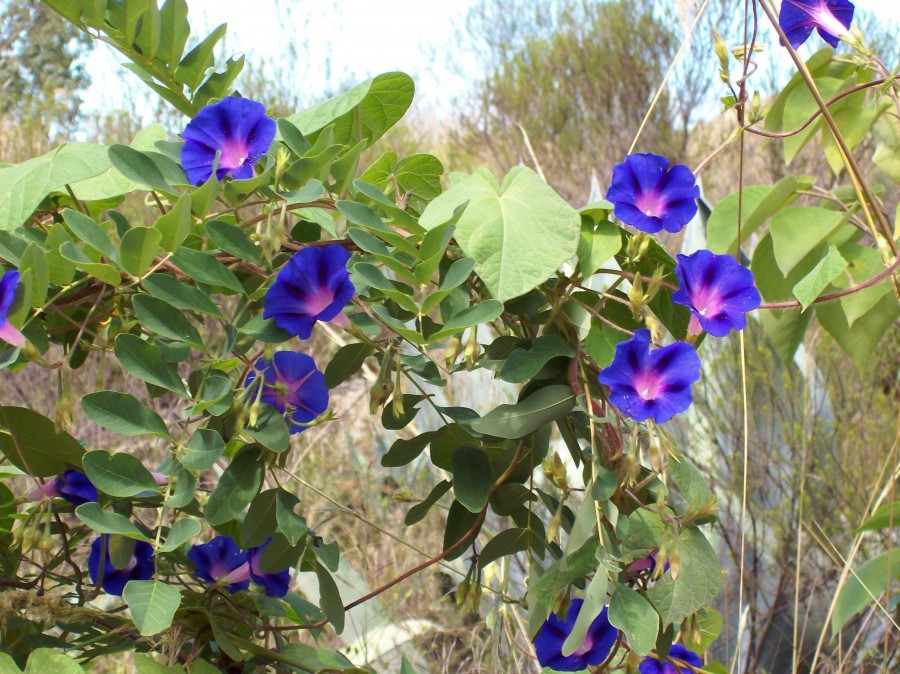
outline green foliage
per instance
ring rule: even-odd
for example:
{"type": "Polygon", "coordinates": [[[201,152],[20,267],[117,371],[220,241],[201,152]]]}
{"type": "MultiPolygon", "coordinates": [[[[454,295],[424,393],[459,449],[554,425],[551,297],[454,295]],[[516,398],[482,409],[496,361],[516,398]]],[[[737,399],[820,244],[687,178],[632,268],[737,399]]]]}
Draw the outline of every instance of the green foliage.
{"type": "MultiPolygon", "coordinates": [[[[458,602],[477,612],[483,588],[504,597],[492,620],[527,619],[529,636],[576,594],[585,601],[562,652],[575,653],[604,606],[632,654],[663,653],[676,636],[703,652],[724,627],[710,606],[723,587],[721,564],[704,527],[717,522],[717,498],[700,469],[702,456],[683,456],[666,427],[634,422],[614,406],[596,378],[622,341],[639,328],[650,328],[655,346],[682,339],[709,353],[689,328],[689,311],[673,304],[676,261],[660,242],[614,223],[613,205],[602,201],[577,210],[531,168],[504,166],[502,181],[485,168],[444,178],[444,162],[431,154],[368,150],[403,118],[414,98],[412,78],[389,72],[277,121],[278,135],[248,179],[216,178],[191,186],[180,164],[180,146],[154,124],[127,145],[69,144],[0,172],[0,258],[22,274],[21,289],[3,318],[27,335],[26,348],[1,347],[0,367],[16,378],[42,366],[59,374],[55,420],[21,406],[0,407],[0,451],[9,465],[0,480],[46,482],[74,467],[98,489],[98,499],[71,508],[45,485],[26,500],[0,488],[0,566],[16,592],[49,584],[65,597],[56,607],[76,624],[56,632],[16,607],[0,628],[5,645],[15,630],[13,660],[0,656],[0,668],[18,667],[27,649],[35,652],[26,667],[80,668],[36,647],[47,642],[90,661],[109,653],[171,643],[171,667],[138,655],[138,672],[290,667],[301,671],[362,671],[333,651],[290,642],[294,630],[344,632],[351,608],[391,589],[409,575],[398,571],[369,593],[346,592],[341,530],[299,496],[313,468],[302,465],[324,436],[345,437],[354,454],[335,458],[358,472],[363,454],[343,419],[364,414],[365,404],[331,408],[300,427],[288,419],[296,409],[312,408],[299,383],[276,367],[278,351],[314,352],[328,390],[361,389],[378,433],[393,434],[380,462],[397,484],[395,502],[411,502],[405,525],[436,529],[444,547],[412,572],[462,558],[469,568],[457,591],[458,602]],[[271,288],[291,254],[341,245],[356,292],[332,325],[314,331],[335,341],[335,348],[295,339],[285,321],[272,318],[271,288]],[[110,560],[121,570],[138,540],[154,548],[154,576],[127,582],[121,603],[90,602],[83,548],[94,535],[111,534],[110,560]],[[189,545],[225,535],[255,556],[204,585],[189,545]],[[282,600],[260,589],[231,593],[222,586],[283,571],[316,580],[317,591],[304,598],[296,581],[282,600]],[[458,382],[481,369],[476,401],[451,402],[458,382]],[[69,434],[75,410],[110,434],[69,434]],[[401,483],[411,473],[445,470],[437,484],[401,483]],[[527,567],[527,589],[511,582],[509,558],[527,567]],[[670,564],[651,573],[633,567],[653,553],[670,564]],[[139,450],[151,443],[163,458],[151,473],[139,450]],[[498,400],[485,385],[496,378],[516,394],[498,400]],[[132,439],[115,452],[114,435],[132,439]]],[[[803,340],[813,317],[860,367],[866,364],[900,313],[884,268],[890,246],[875,223],[860,219],[860,195],[813,190],[813,178],[788,176],[774,185],[752,186],[716,205],[708,220],[709,247],[718,253],[746,254],[764,300],[783,304],[759,320],[780,357],[788,361],[803,340]]],[[[651,4],[615,2],[556,6],[537,16],[550,19],[548,32],[499,50],[491,77],[492,114],[521,122],[542,159],[552,149],[557,171],[590,139],[618,161],[675,42],[651,4]],[[560,72],[586,71],[589,87],[560,72]]],[[[113,45],[150,89],[187,116],[231,93],[244,58],[215,63],[224,25],[192,43],[184,0],[45,0],[74,26],[113,45]]],[[[891,148],[883,100],[853,95],[832,110],[852,150],[873,136],[891,148]]],[[[836,93],[873,79],[869,68],[816,53],[809,66],[824,92],[836,93]]],[[[787,128],[815,112],[796,78],[771,106],[769,128],[787,128]]],[[[839,632],[869,601],[849,580],[837,598],[831,629],[839,632]]],[[[643,143],[678,145],[665,94],[643,143]]],[[[878,556],[857,573],[876,597],[892,579],[878,556]]],[[[791,160],[816,136],[820,120],[785,142],[791,160]]],[[[890,525],[893,511],[879,510],[862,526],[865,531],[890,525]]],[[[823,135],[824,154],[837,173],[835,146],[823,135]]],[[[365,515],[326,493],[341,514],[365,515]]],[[[614,656],[613,667],[628,667],[625,651],[614,656]]],[[[311,285],[328,282],[303,268],[311,285]]]]}

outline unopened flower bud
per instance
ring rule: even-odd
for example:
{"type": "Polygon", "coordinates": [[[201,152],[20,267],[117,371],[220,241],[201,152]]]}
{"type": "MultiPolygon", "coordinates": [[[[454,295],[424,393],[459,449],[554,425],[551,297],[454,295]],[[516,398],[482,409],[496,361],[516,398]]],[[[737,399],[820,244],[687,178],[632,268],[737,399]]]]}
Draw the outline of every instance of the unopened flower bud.
{"type": "Polygon", "coordinates": [[[629,300],[631,304],[632,313],[636,319],[639,319],[642,314],[642,309],[647,299],[643,289],[643,284],[639,276],[634,278],[629,294],[629,300]]]}
{"type": "Polygon", "coordinates": [[[729,67],[729,62],[727,46],[724,40],[718,30],[714,27],[713,31],[714,43],[714,50],[720,62],[720,72],[726,82],[728,81],[729,67]]]}
{"type": "Polygon", "coordinates": [[[480,348],[476,338],[476,330],[473,328],[470,332],[464,351],[464,359],[467,371],[471,371],[474,369],[475,363],[480,354],[480,348]]]}
{"type": "Polygon", "coordinates": [[[402,418],[405,412],[403,401],[404,397],[403,394],[398,392],[393,395],[391,402],[392,412],[395,419],[399,419],[402,418]]]}
{"type": "Polygon", "coordinates": [[[28,527],[23,529],[21,537],[21,549],[23,554],[26,554],[36,546],[41,536],[40,532],[31,527],[28,527]]]}
{"type": "Polygon", "coordinates": [[[374,415],[388,399],[393,392],[394,388],[393,382],[389,380],[374,385],[370,393],[370,413],[374,415]]]}
{"type": "Polygon", "coordinates": [[[481,585],[477,580],[473,582],[468,593],[466,605],[466,609],[470,612],[475,613],[479,612],[483,589],[481,585]]]}
{"type": "Polygon", "coordinates": [[[55,549],[55,542],[52,536],[46,533],[44,533],[38,537],[36,544],[36,548],[43,553],[48,553],[55,549]]]}
{"type": "Polygon", "coordinates": [[[666,271],[660,266],[655,267],[653,275],[651,277],[646,290],[647,302],[652,300],[660,289],[666,271]]]}
{"type": "Polygon", "coordinates": [[[393,492],[392,498],[395,502],[406,503],[415,502],[420,501],[412,493],[408,488],[402,487],[393,492]]]}
{"type": "Polygon", "coordinates": [[[468,576],[457,586],[456,595],[456,600],[457,606],[461,607],[466,602],[470,589],[470,577],[468,576]]]}
{"type": "Polygon", "coordinates": [[[662,337],[663,329],[661,323],[651,314],[647,313],[644,317],[645,326],[650,330],[652,342],[659,342],[662,337]]]}
{"type": "Polygon", "coordinates": [[[257,423],[261,410],[261,403],[259,399],[255,399],[249,409],[248,422],[250,427],[255,427],[257,423]]]}
{"type": "Polygon", "coordinates": [[[559,510],[548,525],[546,542],[549,544],[558,539],[558,535],[561,524],[561,513],[559,510]]]}
{"type": "Polygon", "coordinates": [[[444,354],[444,360],[447,367],[450,368],[454,363],[456,358],[462,350],[462,343],[458,338],[454,337],[448,341],[444,354]]]}
{"type": "Polygon", "coordinates": [[[667,553],[667,549],[665,543],[660,546],[660,547],[656,553],[655,560],[655,565],[651,577],[654,580],[659,579],[665,572],[669,568],[671,563],[667,553]]]}
{"type": "Polygon", "coordinates": [[[668,560],[670,564],[670,570],[671,576],[673,580],[677,580],[680,573],[681,556],[677,550],[669,556],[668,560]]]}
{"type": "Polygon", "coordinates": [[[290,152],[284,146],[280,146],[276,154],[275,161],[274,181],[276,186],[279,184],[290,160],[290,152]]]}

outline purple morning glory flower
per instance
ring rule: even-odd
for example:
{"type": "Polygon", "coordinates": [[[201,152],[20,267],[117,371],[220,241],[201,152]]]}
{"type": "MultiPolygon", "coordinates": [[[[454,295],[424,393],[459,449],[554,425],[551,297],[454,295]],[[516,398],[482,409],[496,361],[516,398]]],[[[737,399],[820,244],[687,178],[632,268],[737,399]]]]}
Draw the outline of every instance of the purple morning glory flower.
{"type": "MultiPolygon", "coordinates": [[[[692,674],[691,669],[684,667],[680,667],[669,662],[660,662],[657,658],[647,655],[639,666],[639,670],[640,674],[692,674]]],[[[671,646],[668,656],[674,658],[698,668],[702,667],[702,659],[694,652],[679,644],[671,646]]]]}
{"type": "Polygon", "coordinates": [[[290,409],[290,434],[303,432],[307,428],[299,424],[308,424],[327,410],[329,399],[328,391],[324,382],[324,374],[316,368],[315,363],[311,357],[305,354],[283,351],[275,353],[272,362],[259,358],[243,384],[248,391],[258,375],[263,377],[261,401],[273,407],[283,414],[290,409]]]}
{"type": "Polygon", "coordinates": [[[609,400],[626,415],[636,421],[641,422],[651,418],[657,423],[663,423],[678,413],[685,411],[692,403],[691,385],[700,378],[700,359],[692,346],[680,341],[670,345],[650,351],[650,332],[646,329],[636,330],[632,338],[617,345],[613,362],[601,371],[598,378],[600,383],[610,387],[609,400]]]}
{"type": "Polygon", "coordinates": [[[109,554],[109,534],[104,534],[93,541],[88,563],[90,577],[94,585],[98,585],[98,579],[101,555],[101,547],[105,547],[105,559],[103,565],[102,589],[109,594],[121,596],[127,582],[131,580],[148,580],[152,578],[155,572],[154,554],[152,545],[144,541],[134,541],[134,548],[130,561],[124,568],[118,569],[113,566],[109,554]]]}
{"type": "Polygon", "coordinates": [[[272,541],[271,536],[263,545],[256,547],[250,548],[248,552],[249,560],[249,570],[250,576],[254,583],[262,587],[267,595],[271,597],[282,597],[286,595],[289,588],[290,574],[288,569],[273,573],[265,573],[260,570],[259,565],[259,560],[262,550],[272,541]]]}
{"type": "MultiPolygon", "coordinates": [[[[656,569],[657,565],[658,550],[654,550],[646,557],[635,561],[628,565],[626,571],[634,573],[639,573],[643,571],[648,571],[651,576],[656,569]]],[[[670,562],[667,560],[664,565],[663,572],[667,571],[670,567],[670,562]]]]}
{"type": "Polygon", "coordinates": [[[84,474],[77,470],[69,469],[62,474],[29,492],[26,496],[29,500],[36,501],[45,498],[63,498],[76,506],[89,502],[98,502],[98,493],[96,488],[84,474]]]}
{"type": "Polygon", "coordinates": [[[696,215],[698,208],[696,201],[701,194],[693,173],[684,165],[671,165],[664,156],[649,154],[629,154],[623,163],[614,166],[611,184],[605,197],[614,204],[614,213],[621,222],[648,233],[656,233],[662,229],[672,233],[680,231],[696,215]]]}
{"type": "Polygon", "coordinates": [[[752,271],[740,265],[732,256],[714,254],[707,250],[700,250],[689,256],[678,255],[675,272],[681,288],[672,295],[672,302],[687,306],[691,313],[690,333],[697,334],[703,330],[716,337],[724,337],[732,330],[741,331],[746,325],[746,313],[759,307],[762,298],[755,286],[752,271]]]}
{"type": "Polygon", "coordinates": [[[837,47],[841,36],[848,32],[853,17],[855,8],[852,2],[845,0],[783,0],[779,17],[779,24],[786,35],[791,46],[796,50],[804,43],[815,29],[824,40],[833,47],[837,47]]]}
{"type": "Polygon", "coordinates": [[[342,310],[356,291],[346,267],[351,254],[341,245],[332,245],[325,247],[308,247],[296,252],[279,272],[274,282],[264,297],[264,318],[273,318],[278,326],[302,339],[309,338],[315,322],[343,318],[342,310]]]}
{"type": "Polygon", "coordinates": [[[8,321],[7,316],[8,311],[14,300],[16,291],[18,287],[20,279],[20,275],[18,271],[10,270],[5,272],[0,280],[0,339],[16,347],[21,348],[25,346],[26,341],[24,335],[8,321]]]}
{"type": "Polygon", "coordinates": [[[588,667],[601,664],[608,658],[618,636],[619,630],[612,626],[608,619],[608,609],[605,607],[589,627],[584,644],[569,656],[562,656],[562,647],[573,628],[583,603],[583,599],[572,599],[564,622],[552,613],[541,627],[534,639],[534,648],[541,667],[549,667],[557,671],[581,671],[588,667]]]}
{"type": "Polygon", "coordinates": [[[236,179],[245,179],[254,177],[253,165],[269,148],[275,136],[276,126],[274,121],[266,115],[265,106],[258,102],[247,99],[228,97],[214,104],[204,107],[187,125],[182,135],[185,141],[181,151],[182,166],[191,184],[200,185],[211,177],[216,154],[220,153],[216,174],[219,181],[229,174],[236,179]]]}
{"type": "Polygon", "coordinates": [[[250,583],[250,574],[248,553],[240,549],[236,542],[228,536],[220,535],[205,544],[194,545],[188,553],[188,558],[195,564],[195,575],[200,579],[210,584],[221,583],[231,593],[247,589],[250,583]]]}

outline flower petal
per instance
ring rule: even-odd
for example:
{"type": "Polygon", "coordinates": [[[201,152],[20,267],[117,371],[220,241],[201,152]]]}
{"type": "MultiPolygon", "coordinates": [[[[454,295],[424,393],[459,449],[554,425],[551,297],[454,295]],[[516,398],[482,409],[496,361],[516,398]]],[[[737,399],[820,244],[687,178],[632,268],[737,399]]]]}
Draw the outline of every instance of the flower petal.
{"type": "Polygon", "coordinates": [[[57,489],[60,496],[76,506],[89,502],[94,502],[98,501],[98,493],[96,488],[85,474],[73,469],[65,471],[57,484],[57,489]]]}
{"type": "Polygon", "coordinates": [[[606,197],[614,206],[614,213],[620,221],[644,232],[655,233],[663,229],[670,232],[677,232],[694,217],[697,211],[696,199],[701,195],[694,176],[686,166],[680,165],[671,166],[665,157],[652,154],[631,154],[613,169],[612,179],[606,197]]]}
{"type": "Polygon", "coordinates": [[[265,115],[265,107],[260,103],[248,99],[229,97],[214,104],[206,106],[188,123],[182,134],[185,141],[181,151],[181,162],[189,181],[195,185],[200,185],[210,177],[217,153],[221,153],[216,175],[220,180],[228,174],[237,179],[251,178],[254,174],[253,166],[263,153],[267,151],[274,138],[276,130],[275,122],[265,115]]]}

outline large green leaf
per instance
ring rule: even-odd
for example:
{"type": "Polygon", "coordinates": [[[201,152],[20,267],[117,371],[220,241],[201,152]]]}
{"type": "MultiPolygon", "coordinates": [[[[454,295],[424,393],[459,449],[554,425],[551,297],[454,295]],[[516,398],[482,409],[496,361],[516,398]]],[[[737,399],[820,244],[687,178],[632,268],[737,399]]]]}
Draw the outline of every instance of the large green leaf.
{"type": "Polygon", "coordinates": [[[19,164],[0,169],[0,231],[11,231],[24,223],[38,207],[45,197],[54,192],[65,191],[66,185],[99,175],[110,167],[106,149],[100,145],[88,143],[72,143],[55,149],[46,154],[19,164]]]}
{"type": "Polygon", "coordinates": [[[606,568],[601,564],[597,569],[587,588],[582,606],[579,612],[572,630],[566,638],[562,647],[562,654],[567,657],[580,648],[585,642],[590,626],[608,603],[607,596],[608,577],[606,568]]]}
{"type": "Polygon", "coordinates": [[[839,590],[834,606],[831,623],[832,635],[836,636],[844,626],[855,614],[874,603],[873,598],[878,598],[887,588],[890,580],[897,577],[899,571],[896,556],[889,551],[881,554],[866,562],[847,578],[844,584],[839,590]]]}
{"type": "Polygon", "coordinates": [[[175,252],[192,230],[193,224],[191,213],[192,200],[189,195],[183,194],[169,211],[157,219],[153,227],[160,233],[162,246],[168,251],[175,252]]]}
{"type": "Polygon", "coordinates": [[[622,236],[621,231],[615,224],[608,220],[602,220],[595,226],[583,222],[577,249],[577,256],[580,270],[583,277],[589,277],[603,264],[619,252],[622,246],[622,236]]]}
{"type": "Polygon", "coordinates": [[[184,456],[180,458],[180,462],[186,467],[195,470],[210,470],[223,453],[225,449],[224,441],[215,430],[201,428],[194,432],[187,446],[184,456]]]}
{"type": "Polygon", "coordinates": [[[820,260],[813,270],[794,286],[793,293],[801,303],[802,309],[806,310],[831,283],[840,274],[847,268],[848,262],[841,255],[835,246],[831,244],[825,257],[820,260]]]}
{"type": "Polygon", "coordinates": [[[345,617],[344,605],[337,585],[328,570],[322,564],[317,564],[315,570],[319,584],[320,600],[320,606],[337,633],[343,632],[345,617]]]}
{"type": "Polygon", "coordinates": [[[145,289],[156,298],[163,300],[180,309],[197,311],[221,318],[223,315],[220,307],[215,304],[206,293],[193,286],[182,283],[173,277],[163,273],[154,273],[143,279],[142,283],[145,289]]]}
{"type": "Polygon", "coordinates": [[[133,227],[127,231],[121,240],[119,253],[122,268],[134,277],[142,277],[150,266],[158,252],[162,236],[157,229],[146,227],[133,227]]]}
{"type": "Polygon", "coordinates": [[[568,386],[556,385],[541,389],[515,404],[500,405],[482,418],[474,420],[471,425],[477,432],[502,438],[516,439],[524,437],[567,413],[575,406],[575,395],[568,386]]]}
{"type": "Polygon", "coordinates": [[[740,193],[735,193],[727,197],[714,208],[708,220],[708,231],[707,246],[713,253],[734,255],[737,238],[739,209],[741,214],[741,231],[742,243],[772,215],[799,198],[798,192],[809,188],[814,182],[813,178],[788,176],[773,186],[754,186],[746,188],[740,193]]]}
{"type": "Polygon", "coordinates": [[[183,517],[172,524],[166,537],[165,543],[159,547],[158,552],[170,552],[175,550],[185,543],[193,539],[200,533],[202,526],[200,520],[189,517],[183,517]]]}
{"type": "Polygon", "coordinates": [[[91,529],[101,534],[116,534],[150,543],[150,539],[146,536],[126,517],[118,513],[105,510],[96,502],[88,502],[77,507],[75,513],[78,518],[91,529]]]}
{"type": "Polygon", "coordinates": [[[146,434],[155,435],[167,439],[171,438],[167,428],[161,417],[155,412],[147,408],[131,394],[109,391],[98,391],[85,395],[81,400],[82,409],[91,420],[107,429],[124,436],[131,437],[146,434]]]}
{"type": "MultiPolygon", "coordinates": [[[[92,178],[76,182],[70,186],[78,199],[85,201],[96,201],[112,199],[141,188],[138,183],[126,177],[119,171],[110,165],[106,170],[92,178]]],[[[164,141],[167,137],[166,131],[162,125],[157,123],[140,130],[135,136],[129,146],[135,150],[146,151],[154,150],[156,141],[164,141]]]]}
{"type": "Polygon", "coordinates": [[[509,355],[500,371],[500,378],[510,383],[522,383],[534,377],[548,362],[554,358],[562,356],[570,357],[574,355],[574,347],[557,334],[548,334],[537,338],[526,348],[516,349],[509,355]]]}
{"type": "Polygon", "coordinates": [[[820,323],[851,358],[858,369],[862,371],[870,369],[876,362],[873,355],[878,344],[900,315],[900,306],[893,294],[887,294],[876,305],[851,326],[848,322],[841,302],[833,301],[816,304],[815,314],[820,323]]]}
{"type": "Polygon", "coordinates": [[[327,126],[333,125],[334,143],[351,147],[361,140],[370,145],[401,119],[412,102],[415,88],[412,78],[402,72],[390,72],[370,79],[335,97],[322,102],[288,118],[289,122],[301,132],[310,142],[314,142],[319,132],[327,126]]]}
{"type": "Polygon", "coordinates": [[[187,319],[183,313],[166,302],[150,295],[141,293],[133,296],[132,303],[138,318],[144,327],[162,336],[181,341],[201,349],[205,349],[202,338],[197,330],[187,319]]]}
{"type": "Polygon", "coordinates": [[[29,474],[38,477],[47,477],[54,476],[73,466],[79,466],[85,450],[80,443],[67,433],[57,430],[53,421],[29,409],[8,406],[0,408],[0,450],[12,464],[29,474]]]}
{"type": "MultiPolygon", "coordinates": [[[[757,287],[765,301],[782,301],[792,299],[791,289],[811,270],[806,260],[792,270],[789,278],[785,278],[778,266],[775,257],[772,235],[767,233],[756,246],[751,264],[757,287]]],[[[764,311],[759,312],[759,317],[768,337],[783,363],[789,363],[803,339],[813,312],[802,312],[798,309],[791,309],[764,311]]]]}
{"type": "Polygon", "coordinates": [[[722,573],[716,552],[699,529],[693,526],[687,526],[680,530],[677,549],[680,556],[680,571],[676,580],[671,573],[664,574],[647,593],[648,598],[662,618],[664,624],[677,623],[705,606],[718,595],[722,585],[722,573]]]}
{"type": "MultiPolygon", "coordinates": [[[[84,670],[78,663],[68,656],[48,648],[38,648],[29,655],[24,674],[74,674],[83,674],[84,670]]],[[[8,674],[3,668],[5,664],[0,659],[0,673],[8,674]]],[[[18,669],[9,671],[14,671],[18,674],[18,669]]]]}
{"type": "Polygon", "coordinates": [[[181,246],[171,260],[174,264],[196,281],[210,285],[227,289],[237,293],[243,292],[243,288],[234,273],[217,260],[213,254],[182,247],[181,246]]]}
{"type": "Polygon", "coordinates": [[[639,655],[643,656],[649,653],[655,646],[659,627],[659,616],[645,597],[626,585],[618,585],[613,593],[609,606],[609,619],[611,624],[622,630],[632,650],[639,655]]]}
{"type": "Polygon", "coordinates": [[[115,353],[122,367],[131,374],[145,382],[170,390],[182,396],[186,396],[185,388],[176,368],[166,360],[160,348],[130,333],[122,333],[115,340],[115,353]]]}
{"type": "Polygon", "coordinates": [[[900,525],[900,501],[893,501],[895,502],[882,504],[860,527],[860,531],[868,531],[895,527],[900,525]]]}
{"type": "Polygon", "coordinates": [[[125,453],[110,454],[102,450],[88,452],[83,458],[82,463],[86,475],[100,491],[114,497],[131,497],[143,492],[159,492],[159,488],[153,477],[138,458],[133,455],[125,453]]]}
{"type": "Polygon", "coordinates": [[[325,383],[328,388],[334,388],[346,380],[361,369],[365,360],[375,352],[374,348],[364,343],[351,343],[341,347],[327,365],[324,373],[325,383]]]}
{"type": "Polygon", "coordinates": [[[126,585],[122,595],[124,600],[129,607],[134,621],[142,636],[150,636],[158,633],[171,626],[173,618],[181,602],[181,594],[175,587],[156,580],[131,580],[126,585]]]}
{"type": "Polygon", "coordinates": [[[839,243],[845,241],[854,231],[852,227],[841,225],[844,220],[843,214],[817,207],[802,207],[796,206],[780,212],[771,219],[770,229],[776,261],[783,274],[788,275],[810,254],[826,242],[839,243]]]}
{"type": "Polygon", "coordinates": [[[260,490],[266,466],[261,462],[260,449],[251,446],[243,449],[236,455],[222,475],[217,486],[210,496],[205,510],[208,523],[214,526],[222,524],[236,517],[253,499],[260,490]]]}
{"type": "Polygon", "coordinates": [[[453,487],[455,498],[471,512],[480,512],[487,503],[489,490],[493,481],[491,473],[491,467],[489,459],[485,451],[474,447],[463,446],[456,449],[453,453],[451,458],[453,478],[453,487]]]}
{"type": "Polygon", "coordinates": [[[429,204],[419,221],[422,227],[430,229],[449,222],[462,207],[454,235],[466,255],[476,260],[476,271],[496,298],[502,302],[523,295],[552,276],[561,264],[575,255],[580,239],[580,215],[533,171],[524,167],[514,167],[500,185],[486,172],[478,172],[461,180],[429,204]]]}

